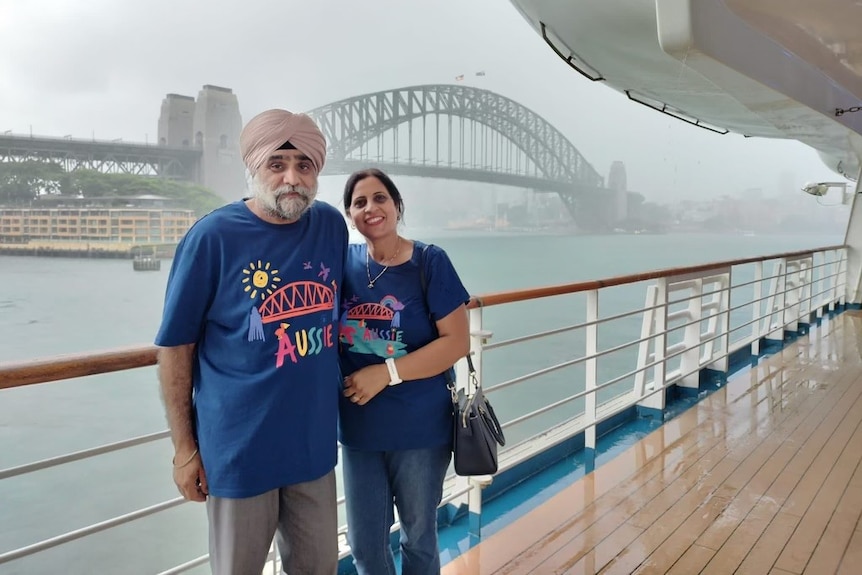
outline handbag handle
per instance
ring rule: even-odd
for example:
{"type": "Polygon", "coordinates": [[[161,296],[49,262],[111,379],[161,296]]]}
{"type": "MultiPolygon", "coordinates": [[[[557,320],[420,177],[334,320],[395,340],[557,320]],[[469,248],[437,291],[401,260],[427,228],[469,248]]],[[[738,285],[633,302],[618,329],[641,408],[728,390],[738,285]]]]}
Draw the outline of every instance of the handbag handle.
{"type": "MultiPolygon", "coordinates": [[[[491,404],[485,397],[475,371],[470,354],[465,356],[468,364],[469,374],[469,380],[473,387],[472,397],[471,401],[479,400],[476,409],[485,422],[488,430],[496,442],[501,446],[505,446],[505,440],[504,433],[497,417],[491,404]]],[[[458,405],[458,399],[454,384],[450,383],[450,392],[452,393],[453,403],[457,413],[458,405]]]]}
{"type": "Polygon", "coordinates": [[[487,409],[487,414],[482,411],[483,407],[480,407],[480,411],[487,424],[488,429],[497,443],[501,446],[505,446],[505,437],[501,426],[489,401],[484,401],[484,396],[483,398],[484,408],[487,409]]]}
{"type": "MultiPolygon", "coordinates": [[[[426,244],[421,248],[419,267],[420,284],[426,308],[428,311],[428,316],[429,322],[436,339],[439,335],[435,321],[428,304],[427,295],[426,262],[426,254],[430,244],[426,244]]],[[[452,376],[453,368],[449,367],[444,373],[448,388],[452,395],[452,402],[457,405],[457,397],[455,383],[452,376]]],[[[471,374],[475,373],[469,352],[466,357],[468,362],[469,368],[471,374]]]]}
{"type": "MultiPolygon", "coordinates": [[[[497,443],[501,446],[505,446],[505,440],[502,428],[490,403],[485,399],[484,394],[481,396],[482,402],[478,409],[486,423],[489,430],[497,443]]],[[[428,247],[427,243],[422,249],[420,255],[420,282],[426,305],[429,311],[429,320],[436,334],[436,325],[427,302],[427,282],[425,273],[426,259],[426,254],[428,247]]],[[[472,354],[468,352],[465,357],[468,366],[469,376],[469,385],[472,384],[472,394],[468,388],[468,394],[473,395],[481,391],[481,385],[476,376],[476,371],[472,361],[472,354]]],[[[458,396],[456,387],[451,374],[452,368],[445,370],[445,376],[455,411],[458,409],[458,396]]]]}

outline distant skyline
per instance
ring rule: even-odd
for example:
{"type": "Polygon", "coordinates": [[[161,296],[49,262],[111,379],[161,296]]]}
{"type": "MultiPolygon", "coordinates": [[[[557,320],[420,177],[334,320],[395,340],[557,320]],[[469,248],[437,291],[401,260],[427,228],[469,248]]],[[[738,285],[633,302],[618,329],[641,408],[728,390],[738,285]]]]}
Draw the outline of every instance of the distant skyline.
{"type": "Polygon", "coordinates": [[[629,189],[658,202],[710,198],[758,187],[768,196],[796,195],[806,181],[840,178],[820,161],[815,151],[797,142],[715,135],[635,104],[603,84],[589,82],[568,67],[545,44],[509,2],[494,0],[371,0],[360,2],[321,0],[306,3],[266,0],[193,2],[189,0],[154,0],[144,3],[93,0],[74,4],[61,0],[0,0],[0,130],[45,135],[155,142],[160,104],[167,92],[195,96],[205,83],[228,87],[237,94],[244,122],[266,108],[281,107],[299,112],[358,94],[419,84],[458,83],[489,89],[515,100],[539,114],[560,130],[605,178],[613,160],[625,162],[629,189]]]}

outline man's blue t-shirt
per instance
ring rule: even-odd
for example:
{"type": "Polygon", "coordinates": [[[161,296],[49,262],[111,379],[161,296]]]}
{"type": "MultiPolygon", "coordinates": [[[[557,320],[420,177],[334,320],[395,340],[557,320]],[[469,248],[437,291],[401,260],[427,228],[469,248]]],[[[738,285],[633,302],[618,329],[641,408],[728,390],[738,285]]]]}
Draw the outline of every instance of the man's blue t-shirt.
{"type": "Polygon", "coordinates": [[[346,221],[334,207],[316,201],[295,224],[270,224],[255,216],[242,200],[217,209],[197,222],[179,243],[168,280],[162,324],[154,342],[161,347],[197,343],[193,369],[194,425],[210,493],[218,497],[249,497],[287,485],[313,480],[327,474],[336,464],[337,405],[342,385],[337,353],[339,299],[347,244],[346,221]]]}
{"type": "MultiPolygon", "coordinates": [[[[416,241],[411,259],[403,264],[388,268],[374,283],[373,289],[368,287],[368,272],[373,279],[384,268],[371,259],[366,271],[367,246],[363,244],[349,246],[342,302],[340,327],[341,365],[345,376],[365,366],[382,363],[385,358],[402,356],[426,345],[437,336],[433,321],[441,320],[470,298],[446,253],[437,246],[429,245],[425,255],[426,302],[420,280],[420,266],[423,243],[416,241]]],[[[451,397],[445,376],[441,374],[427,379],[405,381],[400,385],[386,387],[364,406],[357,405],[341,396],[339,440],[345,445],[355,449],[383,451],[428,448],[451,444],[453,423],[451,397]]]]}

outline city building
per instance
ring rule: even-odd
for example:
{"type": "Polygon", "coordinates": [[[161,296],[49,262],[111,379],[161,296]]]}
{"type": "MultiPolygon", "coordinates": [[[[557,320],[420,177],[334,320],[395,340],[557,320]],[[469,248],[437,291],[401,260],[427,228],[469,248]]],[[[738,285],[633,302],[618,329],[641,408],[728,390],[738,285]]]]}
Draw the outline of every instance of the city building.
{"type": "Polygon", "coordinates": [[[60,201],[41,200],[28,207],[0,207],[0,243],[13,244],[24,244],[36,241],[121,244],[129,247],[144,244],[176,244],[196,220],[195,211],[171,207],[170,199],[157,196],[141,196],[134,198],[101,198],[95,199],[65,198],[60,201]]]}

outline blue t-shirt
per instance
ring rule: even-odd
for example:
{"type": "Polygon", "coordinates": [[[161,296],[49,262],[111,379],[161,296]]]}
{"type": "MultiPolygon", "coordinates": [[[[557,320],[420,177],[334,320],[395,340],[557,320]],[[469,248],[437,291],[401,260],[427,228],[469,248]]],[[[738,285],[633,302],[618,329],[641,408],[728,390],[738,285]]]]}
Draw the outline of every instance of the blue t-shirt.
{"type": "MultiPolygon", "coordinates": [[[[429,246],[425,255],[425,277],[427,289],[427,306],[420,281],[420,266],[423,243],[416,241],[410,261],[387,269],[369,289],[368,272],[374,278],[384,268],[371,259],[366,271],[367,246],[363,244],[349,245],[340,322],[340,354],[342,370],[346,376],[363,367],[384,362],[385,358],[402,356],[426,345],[436,337],[435,326],[429,318],[429,309],[434,321],[441,319],[469,300],[469,296],[446,253],[438,246],[429,246]]],[[[399,385],[387,387],[362,407],[341,396],[339,439],[344,445],[357,449],[385,451],[436,447],[451,444],[453,422],[451,398],[445,375],[441,374],[425,379],[406,381],[399,385]]]]}
{"type": "Polygon", "coordinates": [[[295,224],[270,224],[255,216],[241,200],[216,210],[197,222],[178,245],[168,281],[162,324],[155,340],[157,346],[174,346],[197,343],[193,369],[194,426],[211,494],[220,497],[249,497],[287,485],[313,480],[327,474],[336,464],[337,401],[342,387],[337,353],[338,305],[347,245],[346,221],[332,205],[316,202],[295,224]]]}

